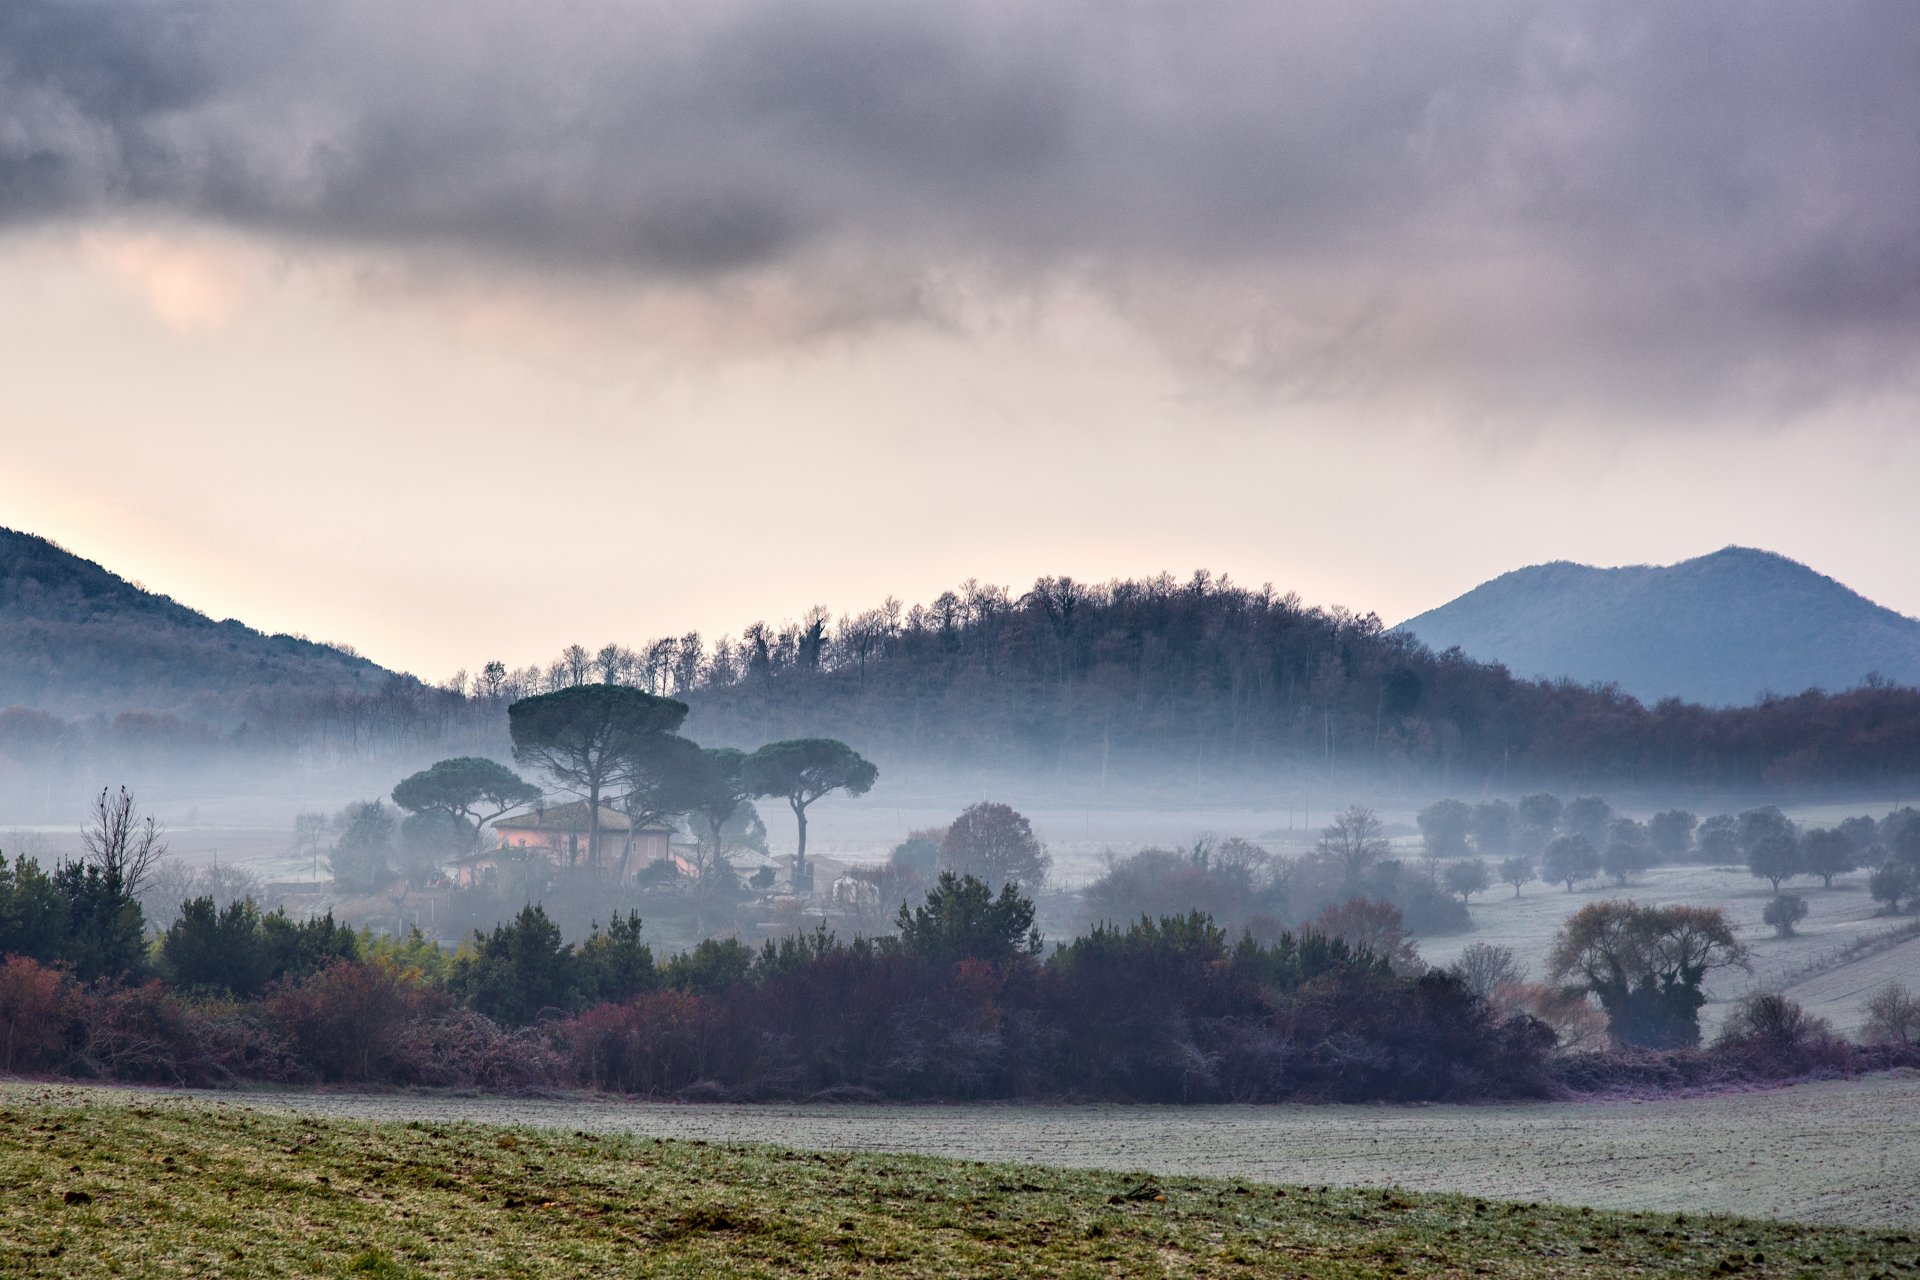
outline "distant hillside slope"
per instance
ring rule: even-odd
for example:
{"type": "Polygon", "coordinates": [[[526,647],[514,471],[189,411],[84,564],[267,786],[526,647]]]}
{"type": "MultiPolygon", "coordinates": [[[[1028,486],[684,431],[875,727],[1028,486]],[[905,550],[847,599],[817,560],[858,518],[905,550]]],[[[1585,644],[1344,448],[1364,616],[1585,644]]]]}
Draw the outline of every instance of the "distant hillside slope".
{"type": "Polygon", "coordinates": [[[1788,696],[1814,687],[1834,691],[1857,687],[1872,672],[1900,685],[1920,686],[1920,621],[1879,606],[1831,578],[1775,553],[1730,547],[1674,565],[1597,568],[1562,561],[1511,571],[1397,627],[1439,652],[1457,646],[1470,658],[1503,663],[1517,675],[1613,683],[1648,704],[1670,695],[1710,705],[1748,704],[1765,691],[1788,696]]]}
{"type": "Polygon", "coordinates": [[[24,705],[65,717],[133,710],[175,713],[217,722],[231,719],[245,698],[259,692],[376,690],[393,676],[385,668],[330,647],[285,635],[269,636],[233,620],[219,621],[136,586],[40,537],[0,528],[0,707],[24,705]]]}

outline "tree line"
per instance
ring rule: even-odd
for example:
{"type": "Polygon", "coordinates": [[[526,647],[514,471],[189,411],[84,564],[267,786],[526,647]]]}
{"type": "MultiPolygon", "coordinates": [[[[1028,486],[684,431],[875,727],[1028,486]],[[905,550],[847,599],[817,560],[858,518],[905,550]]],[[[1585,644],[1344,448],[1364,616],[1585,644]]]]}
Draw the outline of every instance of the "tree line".
{"type": "Polygon", "coordinates": [[[22,779],[119,763],[157,769],[244,753],[256,764],[304,768],[430,752],[486,755],[504,750],[506,708],[519,699],[591,684],[625,685],[688,703],[697,737],[728,746],[822,732],[907,769],[963,762],[1126,785],[1176,785],[1217,774],[1295,769],[1335,777],[1366,772],[1400,784],[1669,783],[1738,788],[1914,783],[1920,776],[1920,691],[1873,682],[1851,690],[1769,697],[1747,707],[1712,709],[1670,700],[1648,707],[1613,687],[1517,679],[1503,667],[1430,650],[1369,614],[1306,606],[1294,595],[1244,587],[1203,571],[1182,582],[1168,575],[1098,584],[1043,577],[1024,593],[973,581],[910,609],[896,601],[836,619],[821,607],[782,627],[757,622],[711,643],[695,632],[637,645],[570,646],[548,663],[517,668],[494,658],[432,686],[396,675],[373,687],[291,688],[282,683],[233,688],[219,716],[143,709],[71,722],[24,706],[0,710],[0,751],[22,779]]]}
{"type": "Polygon", "coordinates": [[[1267,586],[1251,590],[1203,571],[1182,582],[1168,576],[1091,585],[1064,578],[1041,578],[1024,595],[974,581],[911,609],[896,601],[834,621],[824,608],[777,629],[758,622],[709,646],[695,634],[637,648],[575,646],[546,667],[514,672],[496,661],[453,683],[479,697],[561,681],[640,679],[691,704],[702,732],[724,742],[774,734],[803,722],[904,762],[992,761],[1077,775],[1186,778],[1277,766],[1374,773],[1412,784],[1461,778],[1505,784],[1572,778],[1621,782],[1682,781],[1701,786],[1796,786],[1920,777],[1920,691],[1874,683],[1849,691],[1767,699],[1747,708],[1711,709],[1669,700],[1648,708],[1613,687],[1516,679],[1503,667],[1430,650],[1371,615],[1310,607],[1267,586]]]}

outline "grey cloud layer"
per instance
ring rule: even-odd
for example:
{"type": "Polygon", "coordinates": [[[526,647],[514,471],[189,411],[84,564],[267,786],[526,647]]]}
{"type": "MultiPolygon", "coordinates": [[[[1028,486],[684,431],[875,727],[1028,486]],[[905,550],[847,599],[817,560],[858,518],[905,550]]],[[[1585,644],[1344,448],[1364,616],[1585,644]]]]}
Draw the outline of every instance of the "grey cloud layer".
{"type": "Polygon", "coordinates": [[[1654,403],[1739,394],[1788,402],[1904,379],[1920,320],[1920,8],[1904,1],[1800,6],[1735,3],[1427,4],[1078,1],[921,4],[752,0],[444,4],[253,0],[88,3],[0,2],[0,220],[21,224],[153,211],[329,244],[444,248],[472,256],[686,283],[739,272],[792,272],[811,288],[875,296],[949,269],[984,270],[1003,283],[1073,270],[1166,333],[1222,328],[1239,364],[1290,378],[1332,346],[1367,378],[1389,365],[1508,388],[1632,383],[1654,403]]]}

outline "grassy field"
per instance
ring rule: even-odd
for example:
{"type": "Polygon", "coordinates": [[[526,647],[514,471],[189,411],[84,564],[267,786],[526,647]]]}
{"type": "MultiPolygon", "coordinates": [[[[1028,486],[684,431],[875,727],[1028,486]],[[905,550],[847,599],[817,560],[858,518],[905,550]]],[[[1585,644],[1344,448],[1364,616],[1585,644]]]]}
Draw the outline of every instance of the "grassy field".
{"type": "Polygon", "coordinates": [[[8,1085],[0,1092],[0,1273],[22,1276],[633,1276],[767,1275],[1235,1276],[1882,1275],[1920,1268],[1915,1235],[1693,1215],[1605,1212],[1386,1190],[1334,1190],[1194,1178],[1163,1178],[884,1154],[862,1155],[482,1126],[351,1122],[128,1092],[8,1085]]]}
{"type": "Polygon", "coordinates": [[[895,1106],[674,1104],[595,1097],[520,1099],[433,1094],[276,1091],[248,1095],[249,1104],[328,1119],[509,1124],[570,1132],[921,1155],[1054,1166],[1148,1171],[1162,1177],[1218,1176],[1265,1182],[1457,1192],[1481,1197],[1602,1208],[1706,1212],[1872,1227],[1920,1226],[1920,1132],[1900,1118],[1920,1113],[1920,1074],[1893,1074],[1746,1093],[1645,1101],[1557,1102],[1488,1106],[1091,1106],[972,1104],[895,1106]]]}

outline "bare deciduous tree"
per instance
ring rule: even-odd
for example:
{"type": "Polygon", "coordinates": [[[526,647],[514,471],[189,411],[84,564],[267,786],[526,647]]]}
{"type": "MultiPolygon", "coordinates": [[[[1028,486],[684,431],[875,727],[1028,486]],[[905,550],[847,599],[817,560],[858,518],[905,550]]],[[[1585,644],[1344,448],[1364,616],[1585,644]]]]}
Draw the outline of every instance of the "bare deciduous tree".
{"type": "Polygon", "coordinates": [[[133,794],[123,784],[116,793],[106,787],[93,802],[89,824],[80,832],[87,858],[109,875],[116,875],[128,896],[137,896],[142,885],[168,851],[163,830],[152,816],[139,816],[133,794]]]}
{"type": "Polygon", "coordinates": [[[1481,942],[1467,946],[1448,970],[1480,998],[1490,1000],[1501,987],[1526,982],[1527,968],[1517,962],[1513,948],[1481,942]]]}

